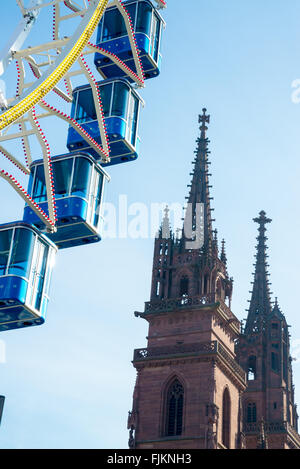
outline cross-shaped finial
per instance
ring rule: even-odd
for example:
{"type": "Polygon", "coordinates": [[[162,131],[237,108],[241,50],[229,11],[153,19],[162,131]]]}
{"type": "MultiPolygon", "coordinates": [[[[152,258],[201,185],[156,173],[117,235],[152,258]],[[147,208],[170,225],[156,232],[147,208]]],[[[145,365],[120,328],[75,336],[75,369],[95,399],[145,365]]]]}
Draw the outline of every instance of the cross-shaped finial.
{"type": "Polygon", "coordinates": [[[202,136],[205,135],[206,129],[207,131],[206,123],[210,123],[210,115],[208,115],[206,114],[207,110],[208,109],[204,108],[202,109],[203,113],[202,115],[199,115],[199,119],[198,122],[201,123],[200,130],[201,130],[201,134],[202,136]]]}
{"type": "Polygon", "coordinates": [[[209,123],[210,121],[210,115],[206,115],[207,110],[208,109],[204,108],[202,109],[203,113],[202,115],[199,115],[199,123],[207,123],[205,122],[209,123]]]}
{"type": "Polygon", "coordinates": [[[255,218],[252,220],[260,225],[260,228],[264,228],[267,223],[271,223],[272,221],[272,220],[266,217],[266,212],[262,211],[261,211],[258,218],[255,218]]]}

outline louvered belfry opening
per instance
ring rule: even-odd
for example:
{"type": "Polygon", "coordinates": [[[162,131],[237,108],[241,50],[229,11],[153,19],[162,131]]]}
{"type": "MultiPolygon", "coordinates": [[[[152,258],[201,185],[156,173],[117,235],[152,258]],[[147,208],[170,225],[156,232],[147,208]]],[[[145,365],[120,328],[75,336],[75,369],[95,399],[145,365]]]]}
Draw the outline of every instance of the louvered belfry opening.
{"type": "Polygon", "coordinates": [[[186,276],[184,276],[180,281],[180,297],[183,296],[188,296],[189,292],[189,278],[186,276]]]}
{"type": "Polygon", "coordinates": [[[223,445],[227,448],[230,448],[230,427],[231,409],[231,405],[229,392],[227,388],[224,391],[223,395],[222,422],[222,441],[223,445]]]}
{"type": "Polygon", "coordinates": [[[182,434],[183,420],[183,410],[184,392],[184,388],[177,378],[170,385],[167,393],[166,412],[166,436],[178,436],[182,434]]]}
{"type": "Polygon", "coordinates": [[[247,423],[256,423],[257,421],[257,412],[256,403],[250,402],[252,403],[248,403],[247,408],[247,412],[246,419],[247,423]]]}

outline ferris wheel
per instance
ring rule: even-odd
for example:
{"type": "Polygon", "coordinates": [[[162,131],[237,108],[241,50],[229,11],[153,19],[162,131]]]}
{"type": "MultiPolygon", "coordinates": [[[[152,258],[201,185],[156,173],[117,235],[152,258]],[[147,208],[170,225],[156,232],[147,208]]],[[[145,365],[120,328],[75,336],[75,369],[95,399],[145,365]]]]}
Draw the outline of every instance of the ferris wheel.
{"type": "Polygon", "coordinates": [[[0,332],[44,323],[49,297],[49,288],[55,255],[58,250],[100,241],[103,221],[102,204],[105,184],[110,179],[105,167],[133,161],[138,158],[140,139],[138,129],[143,100],[140,93],[147,80],[159,76],[161,63],[161,36],[165,23],[160,13],[167,5],[163,0],[16,0],[20,15],[20,21],[12,37],[0,52],[0,77],[4,80],[13,66],[16,70],[16,81],[13,93],[11,85],[0,90],[0,154],[12,164],[14,173],[0,168],[0,176],[13,187],[25,202],[23,220],[0,225],[0,332]],[[45,124],[50,117],[55,118],[58,129],[62,120],[67,126],[66,144],[67,152],[53,156],[45,124]],[[28,184],[25,189],[14,175],[19,171],[28,177],[28,184]],[[37,145],[42,156],[36,160],[37,145]]]}

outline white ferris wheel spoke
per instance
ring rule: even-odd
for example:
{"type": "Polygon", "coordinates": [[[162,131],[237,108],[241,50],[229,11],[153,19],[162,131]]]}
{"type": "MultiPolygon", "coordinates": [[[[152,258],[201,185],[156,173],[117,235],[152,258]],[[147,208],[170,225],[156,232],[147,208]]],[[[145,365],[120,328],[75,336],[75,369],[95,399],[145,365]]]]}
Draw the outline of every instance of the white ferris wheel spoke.
{"type": "MultiPolygon", "coordinates": [[[[100,161],[106,163],[110,161],[110,152],[100,94],[96,80],[86,61],[86,56],[98,52],[107,57],[115,64],[134,82],[136,87],[141,88],[145,85],[144,73],[130,16],[121,0],[32,0],[28,2],[21,0],[16,0],[22,16],[21,20],[12,37],[0,54],[0,75],[4,73],[9,64],[15,62],[17,69],[16,95],[12,96],[0,96],[0,107],[4,111],[0,115],[0,152],[22,172],[28,174],[33,158],[30,139],[34,138],[39,145],[43,156],[49,213],[49,218],[30,198],[24,189],[19,187],[13,176],[0,169],[0,176],[9,182],[33,209],[50,230],[55,230],[56,213],[55,208],[55,198],[52,175],[50,146],[42,129],[40,121],[50,117],[55,117],[63,120],[76,130],[100,157],[100,161]],[[116,6],[124,19],[134,61],[135,71],[131,69],[113,53],[107,51],[91,42],[91,36],[107,6],[116,6]],[[73,79],[82,76],[88,82],[92,91],[102,145],[98,144],[80,124],[67,113],[45,101],[45,97],[51,90],[66,103],[71,103],[73,99],[73,79]],[[39,14],[43,9],[51,15],[49,26],[52,39],[29,47],[22,47],[33,27],[39,24],[39,14]],[[14,155],[3,146],[4,142],[20,140],[25,164],[18,156],[14,155]],[[66,25],[71,25],[74,20],[81,23],[70,36],[65,36],[62,28],[66,25]],[[68,67],[62,67],[76,49],[77,55],[74,60],[70,60],[68,67]],[[98,16],[97,24],[92,23],[96,11],[98,16]],[[37,114],[37,108],[42,109],[41,113],[37,114]],[[37,97],[30,101],[32,95],[37,97]],[[94,29],[90,32],[91,23],[94,29]],[[76,48],[79,42],[81,49],[76,48]]],[[[155,0],[158,9],[165,8],[167,3],[163,0],[155,0]]]]}

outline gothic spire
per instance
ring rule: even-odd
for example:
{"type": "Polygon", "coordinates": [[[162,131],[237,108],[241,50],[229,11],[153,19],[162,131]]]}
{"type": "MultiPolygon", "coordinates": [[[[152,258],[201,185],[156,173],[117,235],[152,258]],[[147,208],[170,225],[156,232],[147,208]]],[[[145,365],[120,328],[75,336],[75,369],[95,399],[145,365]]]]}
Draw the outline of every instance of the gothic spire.
{"type": "Polygon", "coordinates": [[[262,210],[258,217],[252,220],[259,225],[258,230],[259,234],[257,238],[258,242],[256,247],[257,251],[255,256],[256,258],[254,278],[253,286],[245,332],[245,333],[258,332],[263,330],[267,316],[271,313],[272,309],[270,295],[267,266],[268,268],[266,251],[268,249],[266,245],[267,237],[265,236],[266,228],[266,224],[270,223],[272,220],[266,217],[266,213],[262,210]]]}
{"type": "Polygon", "coordinates": [[[201,229],[201,245],[199,248],[203,247],[205,252],[211,253],[214,240],[214,236],[212,226],[212,222],[210,202],[209,189],[211,187],[209,184],[209,175],[208,167],[210,163],[208,160],[209,151],[208,146],[209,141],[206,135],[208,129],[207,125],[210,121],[210,116],[206,114],[207,110],[203,107],[202,115],[199,115],[200,131],[200,136],[197,140],[197,148],[195,152],[196,156],[193,162],[194,166],[191,184],[187,187],[190,187],[190,192],[187,198],[188,202],[184,223],[184,230],[185,238],[192,239],[192,232],[198,234],[201,229]]]}

